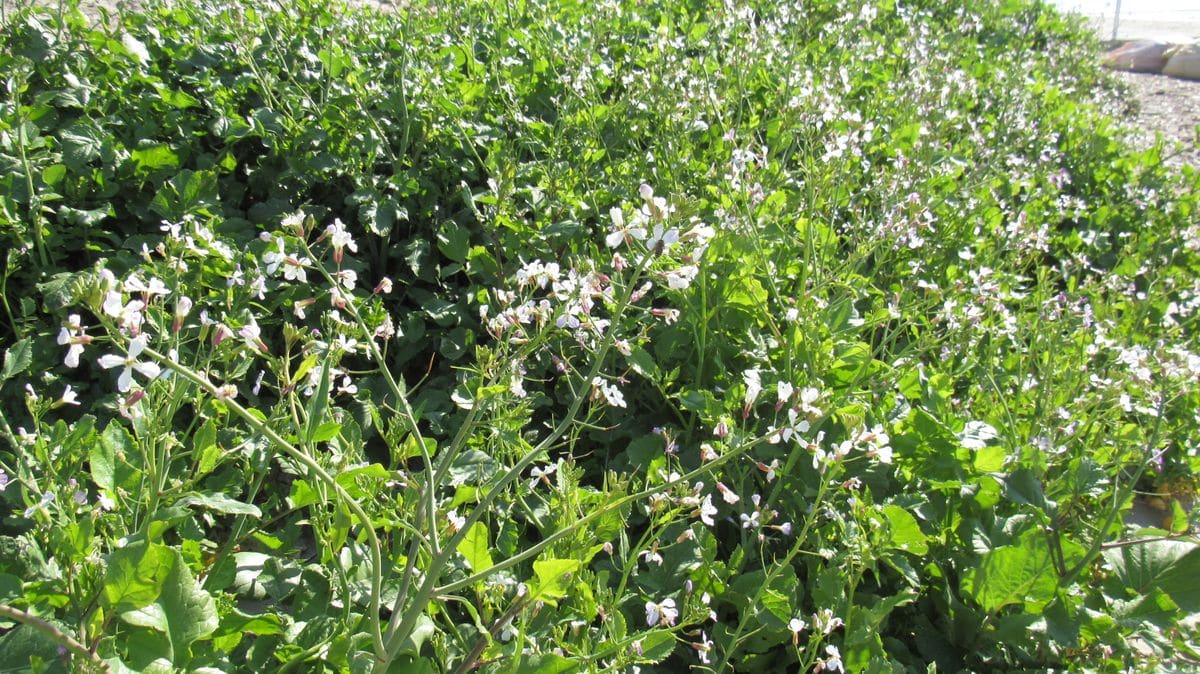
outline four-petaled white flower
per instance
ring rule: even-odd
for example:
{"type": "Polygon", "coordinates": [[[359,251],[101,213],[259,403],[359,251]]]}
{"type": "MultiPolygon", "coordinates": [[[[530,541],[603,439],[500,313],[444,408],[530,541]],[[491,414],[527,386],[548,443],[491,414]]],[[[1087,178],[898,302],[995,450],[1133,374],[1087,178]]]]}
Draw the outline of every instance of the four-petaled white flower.
{"type": "Polygon", "coordinates": [[[676,607],[674,599],[668,598],[661,602],[657,603],[651,601],[645,602],[646,616],[648,626],[653,627],[657,625],[669,626],[673,626],[678,617],[678,610],[676,607]]]}
{"type": "Polygon", "coordinates": [[[91,342],[91,336],[84,334],[84,327],[79,314],[70,314],[61,328],[57,338],[57,343],[61,345],[69,345],[68,351],[63,363],[70,368],[76,368],[79,364],[79,358],[83,351],[85,345],[91,342]]]}
{"type": "Polygon", "coordinates": [[[646,241],[646,246],[648,250],[655,254],[662,254],[669,250],[671,246],[678,242],[680,237],[678,230],[673,228],[667,229],[660,223],[655,226],[653,231],[650,236],[646,241]]]}
{"type": "Polygon", "coordinates": [[[141,362],[136,359],[147,346],[147,339],[145,335],[140,335],[130,341],[126,356],[108,354],[100,357],[97,362],[102,368],[109,369],[120,366],[125,366],[118,379],[118,391],[123,393],[129,391],[132,385],[132,374],[135,370],[140,374],[151,380],[157,377],[162,370],[155,362],[141,362]]]}
{"type": "Polygon", "coordinates": [[[607,235],[605,240],[608,247],[613,248],[617,247],[623,243],[628,243],[634,240],[645,240],[648,231],[638,223],[628,226],[625,220],[623,213],[619,207],[613,207],[609,213],[614,228],[607,235]]]}

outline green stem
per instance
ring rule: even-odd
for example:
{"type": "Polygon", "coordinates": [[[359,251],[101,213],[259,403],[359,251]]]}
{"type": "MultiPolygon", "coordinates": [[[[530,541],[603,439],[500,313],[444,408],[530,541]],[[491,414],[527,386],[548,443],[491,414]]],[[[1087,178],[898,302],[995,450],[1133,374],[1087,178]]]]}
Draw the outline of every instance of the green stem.
{"type": "Polygon", "coordinates": [[[28,626],[48,636],[71,652],[87,660],[104,672],[111,671],[107,663],[81,643],[54,625],[39,617],[6,604],[0,603],[0,615],[28,626]]]}
{"type": "Polygon", "coordinates": [[[382,569],[382,556],[380,543],[369,516],[358,502],[314,459],[287,441],[269,426],[236,401],[229,398],[223,399],[218,389],[206,377],[150,348],[145,348],[144,353],[168,367],[181,376],[197,385],[214,398],[221,399],[223,403],[253,429],[270,440],[287,455],[307,468],[311,473],[333,490],[337,495],[361,521],[369,540],[372,560],[372,586],[370,606],[370,621],[376,655],[384,654],[384,642],[379,619],[382,569]]]}

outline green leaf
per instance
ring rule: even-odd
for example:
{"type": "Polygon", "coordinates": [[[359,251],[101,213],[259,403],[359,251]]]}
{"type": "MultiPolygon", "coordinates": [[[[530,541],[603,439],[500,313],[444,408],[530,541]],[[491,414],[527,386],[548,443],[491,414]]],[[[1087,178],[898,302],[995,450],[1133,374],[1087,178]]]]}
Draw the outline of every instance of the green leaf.
{"type": "Polygon", "coordinates": [[[223,514],[250,516],[256,518],[261,518],[262,514],[260,509],[254,505],[235,500],[222,494],[212,493],[202,493],[198,494],[190,494],[178,500],[177,505],[186,507],[197,506],[223,514]]]}
{"type": "Polygon", "coordinates": [[[632,347],[630,354],[627,358],[628,362],[635,372],[653,381],[659,377],[659,368],[649,353],[640,347],[632,347]]]}
{"type": "Polygon", "coordinates": [[[998,547],[985,554],[977,566],[967,571],[962,580],[962,589],[988,611],[993,613],[1010,604],[1026,602],[1033,604],[1043,603],[1052,598],[1057,587],[1057,579],[1049,547],[1044,537],[1035,531],[1023,537],[1020,545],[998,547]]]}
{"type": "MultiPolygon", "coordinates": [[[[66,674],[68,670],[62,659],[58,657],[58,644],[55,639],[28,625],[18,625],[16,628],[0,637],[0,671],[13,672],[39,671],[45,674],[66,674]],[[33,657],[48,665],[45,669],[33,670],[30,666],[33,657]]],[[[63,630],[69,632],[69,627],[63,630]]]]}
{"type": "Polygon", "coordinates": [[[136,165],[136,172],[140,175],[144,175],[156,170],[177,168],[180,164],[180,159],[177,153],[165,144],[157,144],[131,151],[130,156],[136,165]]]}
{"type": "Polygon", "coordinates": [[[305,439],[307,443],[313,443],[318,429],[322,423],[328,406],[331,381],[330,372],[332,365],[327,357],[322,363],[322,368],[317,389],[311,397],[306,407],[305,439]]]}
{"type": "Polygon", "coordinates": [[[419,653],[425,641],[436,632],[436,627],[432,620],[425,614],[420,614],[412,631],[405,639],[400,646],[398,653],[415,655],[419,653]]]}
{"type": "Polygon", "coordinates": [[[41,176],[44,183],[52,187],[63,180],[67,172],[67,167],[62,164],[53,164],[43,169],[41,176]]]}
{"type": "Polygon", "coordinates": [[[1148,595],[1156,588],[1162,590],[1183,610],[1189,612],[1200,612],[1200,555],[1200,545],[1182,540],[1160,540],[1141,544],[1129,545],[1106,551],[1103,556],[1125,586],[1140,595],[1148,595]]]}
{"type": "Polygon", "coordinates": [[[76,170],[81,170],[91,161],[100,157],[103,144],[96,131],[89,128],[76,126],[64,131],[61,136],[61,144],[63,160],[68,166],[76,170]]]}
{"type": "Polygon", "coordinates": [[[668,658],[675,649],[677,639],[671,631],[663,629],[654,629],[643,633],[640,642],[641,653],[637,658],[638,663],[657,664],[668,658]]]}
{"type": "Polygon", "coordinates": [[[889,505],[882,509],[883,513],[888,520],[890,535],[890,547],[912,553],[916,555],[925,555],[928,551],[927,539],[914,516],[905,509],[896,505],[889,505]]]}
{"type": "Polygon", "coordinates": [[[154,602],[163,590],[173,567],[174,559],[171,549],[163,545],[138,542],[116,550],[109,555],[101,598],[102,604],[114,612],[118,612],[142,608],[154,602]]]}
{"type": "Polygon", "coordinates": [[[489,533],[487,527],[481,522],[477,521],[469,528],[460,545],[458,550],[463,556],[473,571],[479,572],[492,567],[493,563],[490,553],[489,533]]]}
{"type": "Polygon", "coordinates": [[[1181,612],[1179,606],[1171,600],[1168,594],[1157,588],[1150,588],[1148,593],[1142,594],[1131,600],[1116,600],[1112,602],[1112,616],[1121,624],[1135,629],[1146,623],[1160,629],[1169,629],[1179,619],[1181,612]]]}
{"type": "Polygon", "coordinates": [[[550,559],[533,562],[533,567],[536,579],[529,588],[529,601],[540,601],[556,607],[556,600],[565,597],[573,575],[580,565],[579,560],[557,559],[550,559]]]}
{"type": "Polygon", "coordinates": [[[491,478],[497,471],[497,464],[491,456],[481,451],[472,449],[463,452],[456,456],[449,470],[452,485],[470,484],[476,484],[484,482],[491,478]]]}
{"type": "Polygon", "coordinates": [[[121,613],[121,618],[131,624],[151,628],[166,634],[170,643],[172,663],[177,667],[184,665],[189,661],[188,651],[192,643],[213,633],[218,628],[218,619],[213,598],[199,586],[189,571],[181,553],[171,548],[166,556],[170,565],[159,596],[151,605],[121,613]]]}
{"type": "Polygon", "coordinates": [[[124,48],[124,51],[136,62],[141,66],[149,62],[150,56],[145,44],[130,34],[126,33],[121,36],[121,44],[124,48]]]}
{"type": "Polygon", "coordinates": [[[6,381],[23,372],[29,367],[32,361],[32,343],[29,337],[20,340],[6,351],[2,370],[0,370],[0,381],[6,381]]]}
{"type": "Polygon", "coordinates": [[[544,654],[524,655],[516,671],[531,674],[565,674],[580,671],[580,663],[552,653],[544,654]]]}
{"type": "Polygon", "coordinates": [[[138,455],[136,443],[126,428],[115,421],[111,421],[100,435],[99,442],[92,445],[89,449],[89,467],[94,482],[101,488],[112,491],[118,488],[134,489],[139,471],[129,463],[129,457],[138,455]]]}
{"type": "Polygon", "coordinates": [[[465,262],[470,251],[469,240],[469,232],[454,221],[446,221],[439,229],[437,236],[437,248],[450,260],[461,263],[465,262]]]}
{"type": "Polygon", "coordinates": [[[22,582],[20,578],[14,575],[7,573],[0,573],[0,602],[9,602],[13,599],[21,596],[22,592],[22,582]]]}

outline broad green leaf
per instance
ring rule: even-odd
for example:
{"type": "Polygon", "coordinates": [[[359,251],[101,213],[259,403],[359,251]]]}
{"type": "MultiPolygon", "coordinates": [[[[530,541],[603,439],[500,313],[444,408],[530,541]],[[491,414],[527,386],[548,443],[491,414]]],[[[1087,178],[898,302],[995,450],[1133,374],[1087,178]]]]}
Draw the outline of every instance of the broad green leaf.
{"type": "Polygon", "coordinates": [[[139,174],[146,174],[156,170],[177,168],[180,164],[180,159],[177,153],[166,144],[158,144],[133,150],[129,153],[131,158],[136,164],[136,169],[139,174]]]}
{"type": "Polygon", "coordinates": [[[24,338],[17,342],[5,352],[3,367],[0,371],[0,381],[6,381],[23,372],[29,367],[32,361],[32,343],[30,338],[24,338]]]}
{"type": "Polygon", "coordinates": [[[432,620],[423,613],[418,618],[412,632],[406,636],[399,649],[398,653],[415,655],[419,653],[423,645],[436,631],[436,627],[432,620]]]}
{"type": "Polygon", "coordinates": [[[171,560],[170,569],[158,598],[151,605],[121,613],[121,618],[131,624],[152,628],[167,635],[171,648],[171,658],[175,666],[187,664],[190,645],[197,640],[211,635],[219,626],[214,599],[199,586],[189,571],[181,553],[177,550],[170,550],[167,557],[171,560]]]}
{"type": "MultiPolygon", "coordinates": [[[[14,672],[40,671],[46,674],[67,674],[68,670],[62,659],[58,657],[59,645],[55,639],[28,625],[17,625],[13,630],[0,637],[0,671],[14,672]],[[45,670],[31,670],[31,658],[37,658],[48,666],[45,670]]],[[[65,632],[70,633],[70,629],[63,626],[65,632]]]]}
{"type": "Polygon", "coordinates": [[[186,507],[197,506],[222,514],[239,515],[246,515],[259,519],[262,515],[261,510],[256,506],[227,497],[223,494],[209,493],[202,493],[198,494],[190,494],[178,500],[177,505],[186,507]]]}
{"type": "Polygon", "coordinates": [[[978,473],[992,473],[1001,471],[1007,458],[1007,451],[1002,445],[985,445],[974,452],[973,466],[978,473]]]}
{"type": "Polygon", "coordinates": [[[463,556],[473,571],[479,572],[489,568],[494,565],[490,553],[489,532],[484,522],[477,521],[467,531],[460,545],[458,550],[463,556]]]}
{"type": "Polygon", "coordinates": [[[77,170],[81,170],[91,161],[100,157],[103,143],[95,130],[84,127],[75,126],[61,134],[61,145],[64,162],[70,167],[77,170]]]}
{"type": "Polygon", "coordinates": [[[48,186],[53,186],[60,182],[66,176],[67,168],[64,164],[53,164],[43,169],[41,178],[48,186]]]}
{"type": "Polygon", "coordinates": [[[469,241],[469,232],[454,221],[446,221],[439,229],[437,236],[437,245],[440,252],[450,260],[461,263],[466,261],[470,250],[469,241]]]}
{"type": "Polygon", "coordinates": [[[647,351],[640,347],[631,347],[631,351],[627,359],[631,367],[639,374],[651,380],[656,380],[659,375],[659,369],[652,357],[647,351]]]}
{"type": "Polygon", "coordinates": [[[887,505],[882,510],[888,521],[890,534],[890,547],[919,555],[925,555],[928,551],[926,537],[914,516],[902,507],[895,505],[887,505]]]}
{"type": "Polygon", "coordinates": [[[315,443],[327,442],[337,436],[341,429],[341,424],[332,421],[323,423],[316,427],[310,440],[315,443]]]}
{"type": "Polygon", "coordinates": [[[0,602],[6,603],[10,601],[14,598],[20,597],[22,593],[22,582],[20,578],[14,575],[7,573],[0,573],[0,602]]]}
{"type": "Polygon", "coordinates": [[[1185,611],[1200,612],[1200,544],[1181,540],[1160,540],[1141,544],[1124,546],[1106,551],[1103,556],[1125,586],[1140,595],[1147,595],[1155,588],[1160,589],[1185,611]]]}
{"type": "Polygon", "coordinates": [[[1120,623],[1128,627],[1135,629],[1146,623],[1160,629],[1168,629],[1180,618],[1180,607],[1171,599],[1167,593],[1157,588],[1150,588],[1148,592],[1128,601],[1118,600],[1113,601],[1111,608],[1113,617],[1120,623]]]}
{"type": "Polygon", "coordinates": [[[174,564],[173,551],[163,545],[138,542],[119,549],[110,554],[107,563],[101,601],[104,606],[115,612],[119,612],[142,608],[154,602],[164,589],[174,564]]]}
{"type": "Polygon", "coordinates": [[[130,458],[136,456],[138,452],[135,440],[124,426],[114,421],[110,421],[101,434],[98,442],[89,449],[89,469],[94,482],[100,487],[111,492],[120,487],[127,488],[134,487],[137,471],[129,462],[130,458]]]}
{"type": "Polygon", "coordinates": [[[998,547],[985,554],[976,567],[967,571],[962,580],[962,589],[989,612],[995,612],[1007,605],[1021,603],[1041,604],[1052,598],[1057,586],[1057,579],[1049,547],[1044,537],[1035,531],[1023,538],[1019,545],[998,547]]]}
{"type": "Polygon", "coordinates": [[[529,590],[529,601],[540,601],[553,606],[557,605],[556,601],[566,596],[567,590],[571,583],[571,578],[580,565],[579,560],[559,559],[550,559],[533,562],[533,568],[536,578],[531,584],[529,590]]]}
{"type": "Polygon", "coordinates": [[[316,503],[325,501],[325,497],[320,494],[311,484],[304,480],[296,480],[292,483],[288,499],[292,502],[292,506],[296,508],[301,508],[316,503]]]}
{"type": "Polygon", "coordinates": [[[523,673],[534,674],[566,674],[580,671],[580,663],[556,654],[549,653],[545,654],[527,655],[523,656],[517,670],[523,673]]]}
{"type": "Polygon", "coordinates": [[[121,44],[128,55],[139,64],[143,65],[149,62],[150,56],[145,44],[130,34],[124,33],[121,37],[121,44]]]}
{"type": "Polygon", "coordinates": [[[475,484],[486,482],[496,473],[497,465],[494,459],[489,455],[480,450],[467,450],[456,456],[449,470],[452,485],[475,484]]]}

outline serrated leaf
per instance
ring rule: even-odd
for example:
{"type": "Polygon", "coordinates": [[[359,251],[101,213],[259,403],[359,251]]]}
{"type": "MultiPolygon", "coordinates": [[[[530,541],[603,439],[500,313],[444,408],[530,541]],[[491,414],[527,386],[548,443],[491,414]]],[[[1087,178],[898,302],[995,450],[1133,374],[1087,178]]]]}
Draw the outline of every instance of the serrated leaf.
{"type": "Polygon", "coordinates": [[[556,601],[564,597],[571,582],[571,577],[581,564],[578,560],[560,559],[550,559],[533,562],[533,567],[536,579],[531,583],[529,601],[540,601],[556,607],[556,601]]]}
{"type": "Polygon", "coordinates": [[[985,554],[976,567],[968,570],[962,580],[962,589],[988,611],[993,613],[1010,604],[1026,602],[1037,604],[1047,601],[1052,598],[1057,587],[1057,579],[1049,547],[1044,537],[1035,534],[1024,537],[1019,545],[997,547],[985,554]]]}
{"type": "Polygon", "coordinates": [[[138,174],[144,174],[161,169],[172,169],[180,166],[180,159],[177,153],[165,144],[157,144],[132,150],[130,156],[135,163],[138,174]]]}
{"type": "Polygon", "coordinates": [[[157,630],[167,635],[171,651],[170,658],[175,666],[187,664],[190,645],[197,640],[212,634],[219,627],[214,599],[199,586],[191,574],[182,555],[178,550],[170,549],[167,555],[170,568],[164,580],[161,593],[153,603],[138,609],[122,612],[120,617],[128,623],[157,630]]]}
{"type": "Polygon", "coordinates": [[[890,546],[894,549],[898,549],[918,555],[925,555],[928,551],[927,539],[914,516],[902,507],[895,505],[888,505],[881,510],[889,522],[890,546]]]}
{"type": "Polygon", "coordinates": [[[467,531],[458,549],[473,571],[478,572],[489,568],[494,565],[490,552],[489,532],[483,522],[476,521],[467,531]]]}
{"type": "Polygon", "coordinates": [[[637,658],[638,662],[646,664],[657,664],[668,658],[676,648],[677,639],[671,631],[663,629],[654,629],[643,633],[639,641],[641,653],[637,658]]]}
{"type": "Polygon", "coordinates": [[[1124,546],[1106,551],[1103,556],[1125,586],[1141,595],[1146,595],[1156,588],[1162,590],[1182,609],[1189,612],[1200,612],[1200,552],[1200,545],[1183,540],[1160,540],[1141,544],[1124,546]]]}
{"type": "Polygon", "coordinates": [[[167,546],[139,542],[114,551],[108,557],[101,601],[104,606],[115,612],[138,609],[153,603],[160,595],[171,572],[174,561],[173,553],[167,546]]]}
{"type": "Polygon", "coordinates": [[[32,343],[30,338],[23,338],[6,351],[2,370],[0,370],[0,381],[6,381],[23,372],[29,367],[32,361],[32,343]]]}
{"type": "Polygon", "coordinates": [[[103,143],[94,130],[81,127],[72,127],[72,130],[65,130],[60,137],[63,160],[70,168],[81,170],[91,161],[100,157],[103,143]]]}

